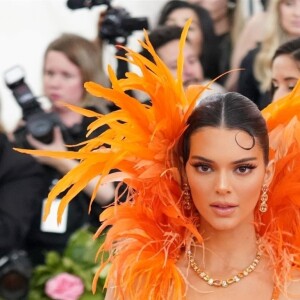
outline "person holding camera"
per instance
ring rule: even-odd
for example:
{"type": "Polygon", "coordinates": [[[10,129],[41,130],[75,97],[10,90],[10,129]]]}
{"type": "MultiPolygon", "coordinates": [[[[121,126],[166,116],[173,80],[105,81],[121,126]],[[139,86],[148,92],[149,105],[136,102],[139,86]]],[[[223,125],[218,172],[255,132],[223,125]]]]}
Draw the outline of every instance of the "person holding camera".
{"type": "Polygon", "coordinates": [[[31,274],[31,264],[24,249],[27,236],[28,236],[34,215],[34,209],[38,204],[39,200],[42,196],[42,187],[43,183],[42,179],[43,171],[41,166],[30,156],[14,151],[3,126],[0,123],[0,197],[1,201],[0,212],[0,299],[20,299],[27,294],[29,281],[31,274]]]}
{"type": "Polygon", "coordinates": [[[41,182],[42,168],[35,161],[32,157],[14,151],[2,127],[0,125],[0,197],[1,201],[0,218],[0,258],[13,250],[22,248],[24,240],[28,233],[33,215],[33,209],[37,203],[37,198],[41,193],[41,182]]]}
{"type": "MultiPolygon", "coordinates": [[[[83,86],[84,82],[94,80],[105,84],[105,77],[101,70],[99,50],[93,42],[74,34],[63,34],[49,44],[44,54],[43,76],[44,94],[50,101],[52,105],[51,113],[55,114],[59,121],[53,130],[51,140],[48,144],[36,138],[27,130],[26,139],[30,147],[41,150],[48,150],[63,151],[67,149],[66,145],[76,145],[84,140],[87,127],[95,119],[82,116],[66,107],[63,103],[85,107],[103,114],[108,111],[98,98],[97,103],[86,93],[83,86]]],[[[89,183],[85,189],[75,197],[75,201],[68,205],[68,211],[64,214],[62,223],[58,225],[56,221],[56,210],[61,198],[55,199],[54,209],[45,222],[41,221],[44,203],[52,186],[79,162],[75,161],[45,157],[36,157],[37,161],[43,166],[44,172],[43,176],[44,184],[43,196],[37,206],[36,215],[27,242],[27,248],[34,264],[43,263],[45,252],[51,250],[62,252],[71,234],[78,229],[87,224],[99,227],[99,212],[112,201],[114,194],[114,184],[102,185],[98,190],[89,216],[88,215],[90,198],[97,183],[97,179],[89,183]]],[[[100,132],[107,128],[101,127],[100,132]]]]}

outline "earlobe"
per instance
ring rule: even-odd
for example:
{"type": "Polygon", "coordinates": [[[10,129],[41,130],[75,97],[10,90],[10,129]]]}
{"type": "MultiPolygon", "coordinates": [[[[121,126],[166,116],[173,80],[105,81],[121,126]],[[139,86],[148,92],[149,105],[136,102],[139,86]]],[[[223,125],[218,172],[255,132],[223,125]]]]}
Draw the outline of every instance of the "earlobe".
{"type": "Polygon", "coordinates": [[[268,187],[271,183],[275,172],[275,162],[276,161],[272,160],[270,162],[269,160],[268,167],[267,165],[264,179],[264,185],[265,183],[268,187]]]}

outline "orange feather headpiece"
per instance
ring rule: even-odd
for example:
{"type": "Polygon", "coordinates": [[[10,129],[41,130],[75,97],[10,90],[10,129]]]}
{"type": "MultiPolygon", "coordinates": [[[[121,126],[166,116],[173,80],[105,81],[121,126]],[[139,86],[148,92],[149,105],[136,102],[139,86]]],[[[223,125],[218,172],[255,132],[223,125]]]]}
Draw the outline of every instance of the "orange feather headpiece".
{"type": "Polygon", "coordinates": [[[109,67],[109,75],[112,87],[108,88],[92,82],[85,83],[85,87],[89,93],[111,101],[121,109],[105,115],[69,105],[66,105],[71,109],[85,116],[97,118],[89,127],[88,135],[105,123],[109,127],[104,133],[97,137],[86,141],[78,152],[70,151],[65,153],[57,152],[22,150],[27,153],[80,160],[80,164],[63,177],[50,192],[44,213],[44,220],[49,213],[52,201],[63,191],[69,189],[61,201],[58,211],[58,221],[60,221],[64,209],[74,196],[82,190],[91,179],[101,174],[98,186],[101,190],[101,184],[116,181],[125,182],[129,189],[126,202],[119,203],[116,195],[115,205],[107,208],[101,216],[102,225],[95,235],[99,235],[106,227],[111,226],[101,250],[109,251],[110,255],[102,267],[107,263],[111,263],[108,280],[115,278],[116,290],[116,298],[135,299],[159,299],[158,295],[170,295],[170,286],[173,285],[172,299],[181,299],[185,289],[185,284],[175,265],[181,247],[194,235],[200,243],[202,239],[192,221],[185,217],[180,204],[182,193],[180,183],[180,176],[173,153],[174,147],[185,128],[186,121],[202,91],[209,86],[191,86],[184,91],[182,80],[183,58],[182,53],[190,22],[189,20],[183,30],[180,45],[177,79],[176,80],[155,52],[145,31],[145,42],[139,42],[153,56],[153,63],[141,55],[125,47],[127,58],[121,58],[139,68],[141,75],[129,71],[124,79],[117,79],[113,70],[109,67]],[[153,105],[146,105],[125,93],[128,90],[139,90],[148,95],[153,105]],[[113,168],[120,172],[109,173],[113,168]],[[105,143],[109,148],[101,148],[105,143]]]}
{"type": "MultiPolygon", "coordinates": [[[[117,79],[113,70],[109,67],[109,75],[112,85],[111,89],[92,82],[85,83],[85,87],[89,93],[111,101],[121,109],[105,115],[68,105],[71,109],[85,116],[97,118],[89,127],[88,135],[104,124],[108,125],[108,129],[99,136],[83,143],[80,151],[56,152],[21,150],[26,153],[79,160],[80,164],[63,177],[49,194],[44,216],[46,218],[50,210],[51,204],[58,194],[68,189],[59,206],[58,217],[59,222],[66,206],[72,198],[84,188],[91,179],[101,174],[97,188],[101,188],[101,184],[116,181],[125,182],[128,187],[128,195],[125,202],[119,203],[117,195],[114,205],[107,208],[101,215],[102,224],[95,236],[101,234],[105,228],[109,227],[105,241],[100,250],[108,251],[110,255],[107,260],[102,262],[98,274],[107,264],[111,264],[107,280],[114,283],[116,299],[184,299],[185,283],[175,264],[182,248],[195,237],[201,244],[202,240],[192,218],[185,217],[181,203],[182,194],[178,164],[176,160],[175,146],[186,127],[186,121],[202,91],[209,86],[191,86],[185,91],[182,84],[183,49],[190,21],[185,26],[182,33],[178,63],[177,79],[174,79],[170,72],[155,52],[145,31],[145,42],[140,42],[142,47],[149,51],[153,57],[154,63],[126,47],[127,58],[122,58],[139,68],[141,75],[129,71],[124,79],[117,79]],[[153,105],[145,105],[125,93],[129,90],[138,90],[147,94],[153,105]],[[112,168],[120,171],[111,173],[112,168]],[[109,148],[101,148],[105,143],[109,148]]],[[[276,162],[276,175],[270,188],[269,211],[261,218],[265,226],[261,228],[260,234],[265,235],[271,245],[270,252],[274,260],[279,286],[288,269],[281,269],[285,261],[291,266],[299,267],[300,231],[300,219],[299,215],[300,191],[299,151],[299,121],[300,101],[298,91],[290,96],[272,104],[263,111],[270,132],[271,156],[276,162]]],[[[295,91],[300,90],[299,83],[295,91]]]]}
{"type": "MultiPolygon", "coordinates": [[[[275,173],[269,188],[269,210],[261,216],[261,222],[266,226],[261,226],[260,235],[265,237],[269,244],[269,253],[274,265],[277,286],[282,286],[293,268],[300,269],[300,79],[293,91],[278,101],[272,103],[262,111],[264,117],[267,123],[270,145],[270,160],[273,160],[275,165],[275,173]]],[[[283,285],[282,290],[286,289],[283,285]]]]}

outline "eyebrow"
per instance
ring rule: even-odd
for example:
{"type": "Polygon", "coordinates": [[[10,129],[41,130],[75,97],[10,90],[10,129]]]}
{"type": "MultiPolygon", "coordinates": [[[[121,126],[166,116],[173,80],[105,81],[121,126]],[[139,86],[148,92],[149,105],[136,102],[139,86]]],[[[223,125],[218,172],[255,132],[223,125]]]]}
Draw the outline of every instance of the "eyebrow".
{"type": "MultiPolygon", "coordinates": [[[[240,159],[232,162],[233,166],[234,165],[246,162],[257,160],[257,158],[255,157],[248,157],[246,158],[240,159]]],[[[191,157],[193,159],[201,160],[209,163],[214,163],[214,161],[209,159],[202,156],[198,156],[196,155],[191,157]]]]}
{"type": "Polygon", "coordinates": [[[284,81],[296,81],[299,79],[296,77],[286,77],[285,76],[284,81]]]}
{"type": "MultiPolygon", "coordinates": [[[[294,76],[296,77],[286,77],[282,78],[286,81],[291,80],[298,80],[298,77],[294,76]]],[[[278,82],[279,81],[275,78],[272,78],[272,81],[278,82]]]]}

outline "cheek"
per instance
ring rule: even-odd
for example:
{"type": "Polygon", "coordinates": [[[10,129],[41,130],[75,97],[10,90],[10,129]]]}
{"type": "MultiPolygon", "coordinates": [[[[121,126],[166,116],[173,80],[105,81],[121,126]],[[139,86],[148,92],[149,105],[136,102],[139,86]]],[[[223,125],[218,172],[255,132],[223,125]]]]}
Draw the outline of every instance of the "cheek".
{"type": "Polygon", "coordinates": [[[290,91],[288,87],[284,86],[279,86],[274,93],[273,97],[272,102],[274,102],[278,100],[289,93],[290,91]]]}
{"type": "Polygon", "coordinates": [[[285,32],[289,33],[290,29],[290,27],[288,21],[283,18],[281,21],[281,26],[285,32]]]}
{"type": "Polygon", "coordinates": [[[192,198],[195,205],[198,210],[207,202],[207,200],[212,198],[212,195],[214,191],[212,178],[208,176],[200,176],[197,173],[190,170],[187,170],[187,174],[188,182],[189,185],[192,198]]]}
{"type": "Polygon", "coordinates": [[[275,102],[281,98],[284,94],[278,90],[274,93],[272,100],[272,102],[275,102]]]}
{"type": "Polygon", "coordinates": [[[189,39],[195,52],[196,52],[198,56],[200,56],[202,52],[202,36],[200,30],[194,31],[189,33],[188,36],[189,39]]]}
{"type": "Polygon", "coordinates": [[[280,22],[283,29],[283,30],[287,32],[287,34],[293,34],[293,31],[295,31],[295,29],[293,25],[291,24],[291,20],[293,17],[294,12],[293,9],[287,8],[286,8],[283,6],[280,10],[280,22]]]}
{"type": "Polygon", "coordinates": [[[73,103],[77,103],[81,101],[83,97],[84,92],[82,83],[80,82],[82,81],[78,81],[74,82],[70,83],[72,84],[66,85],[66,89],[67,97],[70,101],[68,102],[73,103]]]}
{"type": "Polygon", "coordinates": [[[241,184],[237,184],[236,188],[239,196],[240,201],[246,202],[246,205],[248,202],[250,206],[252,202],[255,205],[259,197],[261,188],[263,183],[263,180],[258,180],[258,178],[255,178],[251,181],[249,181],[241,184]]]}

